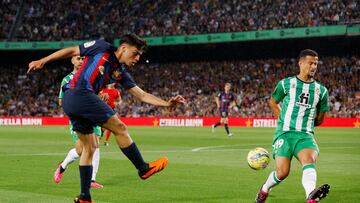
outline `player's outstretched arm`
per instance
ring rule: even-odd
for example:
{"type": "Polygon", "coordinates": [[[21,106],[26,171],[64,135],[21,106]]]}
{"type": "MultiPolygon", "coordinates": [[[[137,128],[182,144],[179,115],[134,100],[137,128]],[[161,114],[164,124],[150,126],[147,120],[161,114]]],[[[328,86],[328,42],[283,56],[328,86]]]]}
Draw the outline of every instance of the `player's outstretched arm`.
{"type": "Polygon", "coordinates": [[[178,96],[172,98],[168,101],[166,101],[160,98],[146,92],[137,86],[136,86],[128,90],[130,93],[139,99],[143,102],[151,104],[156,106],[171,107],[172,107],[178,104],[183,104],[185,103],[185,99],[180,95],[176,95],[178,96]]]}
{"type": "Polygon", "coordinates": [[[218,109],[219,107],[220,109],[220,102],[218,97],[215,97],[215,101],[218,109]]]}
{"type": "Polygon", "coordinates": [[[72,46],[74,47],[70,47],[59,50],[39,60],[33,61],[29,63],[28,68],[29,66],[27,73],[40,69],[42,69],[44,65],[50,62],[55,61],[61,59],[68,58],[76,55],[80,55],[80,51],[79,46],[72,46]]]}
{"type": "Polygon", "coordinates": [[[318,112],[315,119],[314,124],[314,126],[318,126],[322,124],[324,120],[325,116],[326,113],[324,112],[318,112]]]}
{"type": "Polygon", "coordinates": [[[276,102],[276,100],[272,97],[271,97],[268,103],[269,103],[270,108],[273,113],[277,119],[277,117],[279,117],[281,109],[278,103],[280,102],[276,102]]]}

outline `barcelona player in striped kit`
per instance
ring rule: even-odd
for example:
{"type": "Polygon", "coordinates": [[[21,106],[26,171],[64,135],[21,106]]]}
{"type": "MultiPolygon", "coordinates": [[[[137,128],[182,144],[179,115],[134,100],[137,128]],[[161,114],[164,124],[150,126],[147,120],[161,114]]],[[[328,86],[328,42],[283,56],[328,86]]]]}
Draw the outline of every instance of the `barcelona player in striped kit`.
{"type": "Polygon", "coordinates": [[[330,186],[326,184],[316,188],[317,173],[315,168],[316,160],[319,154],[319,149],[314,137],[314,126],[320,126],[325,118],[325,113],[329,111],[328,98],[328,92],[326,88],[314,79],[318,64],[318,55],[314,50],[307,49],[300,52],[299,57],[299,62],[300,72],[298,75],[281,80],[277,85],[273,93],[269,102],[270,107],[275,116],[278,117],[278,125],[273,140],[273,155],[276,165],[276,170],[270,173],[267,179],[260,189],[255,200],[256,203],[263,203],[267,198],[271,188],[279,184],[289,175],[292,157],[294,157],[299,161],[302,166],[302,184],[305,190],[306,200],[307,203],[316,203],[321,199],[327,196],[330,186]],[[277,104],[282,103],[281,107],[277,104]]]}
{"type": "Polygon", "coordinates": [[[83,146],[79,165],[81,189],[80,195],[75,198],[75,202],[82,203],[89,203],[93,202],[90,194],[90,188],[92,172],[92,160],[94,152],[98,144],[93,132],[93,127],[98,125],[111,131],[115,136],[119,148],[137,169],[139,177],[144,180],[161,171],[165,168],[168,162],[168,158],[164,157],[149,163],[145,162],[137,146],[128,133],[127,126],[116,116],[114,111],[96,95],[108,84],[114,82],[118,83],[141,101],[154,105],[172,108],[179,104],[185,104],[185,99],[179,95],[171,98],[167,101],[146,92],[136,85],[134,80],[127,70],[136,64],[147,47],[146,41],[133,34],[122,35],[119,47],[115,47],[103,40],[98,40],[85,43],[81,45],[62,49],[51,54],[39,60],[33,61],[29,64],[28,73],[43,68],[46,63],[78,55],[85,56],[84,62],[71,81],[63,87],[64,93],[62,104],[64,111],[68,115],[73,126],[73,130],[77,133],[79,139],[83,146]]]}
{"type": "Polygon", "coordinates": [[[224,124],[227,135],[230,137],[233,135],[230,131],[229,129],[228,122],[229,111],[236,105],[235,99],[235,95],[231,92],[230,93],[231,88],[231,84],[230,83],[226,83],[224,88],[224,92],[219,93],[217,97],[215,97],[215,101],[221,117],[221,120],[216,123],[217,124],[212,125],[212,132],[214,132],[216,127],[222,124],[224,124]]]}
{"type": "MultiPolygon", "coordinates": [[[[54,173],[53,179],[56,183],[60,182],[67,167],[76,160],[80,157],[82,150],[82,146],[80,141],[76,133],[73,129],[73,127],[70,122],[70,133],[72,137],[75,144],[75,148],[71,149],[68,153],[64,160],[59,164],[54,173]]],[[[71,58],[71,62],[73,65],[73,71],[64,77],[61,83],[61,87],[59,92],[58,101],[60,107],[62,104],[62,99],[64,95],[62,88],[64,86],[71,81],[82,64],[85,57],[78,56],[74,56],[71,58]]],[[[96,182],[96,176],[99,168],[100,156],[100,150],[98,146],[94,152],[92,164],[93,165],[93,169],[91,183],[91,187],[96,188],[103,188],[103,185],[96,182]]],[[[98,142],[99,142],[101,135],[101,127],[95,126],[93,130],[98,142]]]]}

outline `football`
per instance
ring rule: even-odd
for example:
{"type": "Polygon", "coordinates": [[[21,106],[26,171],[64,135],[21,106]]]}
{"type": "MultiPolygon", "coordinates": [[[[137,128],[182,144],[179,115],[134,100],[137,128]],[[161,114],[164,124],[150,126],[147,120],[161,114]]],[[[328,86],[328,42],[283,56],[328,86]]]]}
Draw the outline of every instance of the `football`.
{"type": "Polygon", "coordinates": [[[250,150],[248,154],[247,159],[248,164],[250,167],[251,168],[255,170],[265,169],[268,165],[270,161],[270,156],[267,150],[263,148],[259,147],[256,148],[251,150],[250,150]]]}

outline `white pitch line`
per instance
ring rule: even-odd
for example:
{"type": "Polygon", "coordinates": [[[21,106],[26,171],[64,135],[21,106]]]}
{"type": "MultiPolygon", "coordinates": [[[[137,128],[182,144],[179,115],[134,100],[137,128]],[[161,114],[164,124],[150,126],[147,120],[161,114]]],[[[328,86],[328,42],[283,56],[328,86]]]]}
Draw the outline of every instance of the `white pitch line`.
{"type": "MultiPolygon", "coordinates": [[[[246,146],[245,144],[243,145],[226,145],[210,146],[200,147],[192,149],[184,150],[145,150],[141,152],[146,153],[184,153],[203,152],[217,152],[236,151],[246,151],[250,149],[249,147],[244,148],[230,149],[220,149],[223,148],[241,146],[246,146]]],[[[68,153],[62,152],[63,153],[57,152],[53,152],[55,153],[44,153],[24,154],[0,154],[0,157],[17,156],[56,156],[65,155],[68,153]]],[[[320,151],[322,149],[346,149],[359,148],[357,147],[320,147],[320,151]]],[[[101,152],[101,154],[115,154],[122,153],[119,151],[115,151],[111,152],[101,152]]],[[[252,144],[247,144],[247,146],[248,146],[252,144]]]]}

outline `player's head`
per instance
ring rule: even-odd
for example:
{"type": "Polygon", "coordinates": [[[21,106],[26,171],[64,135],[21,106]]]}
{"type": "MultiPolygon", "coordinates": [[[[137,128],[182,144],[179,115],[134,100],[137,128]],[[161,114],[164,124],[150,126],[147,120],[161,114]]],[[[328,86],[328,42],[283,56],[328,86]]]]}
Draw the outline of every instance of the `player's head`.
{"type": "Polygon", "coordinates": [[[147,44],[145,40],[141,38],[134,34],[126,34],[121,37],[120,44],[117,51],[118,53],[117,57],[118,57],[119,62],[122,63],[126,64],[128,66],[132,66],[136,64],[140,59],[141,54],[146,51],[147,47],[147,44]]]}
{"type": "Polygon", "coordinates": [[[302,74],[308,76],[309,78],[313,78],[316,72],[318,63],[318,54],[314,50],[308,49],[304,49],[306,50],[302,50],[299,55],[299,61],[298,63],[300,67],[300,74],[302,74]]]}
{"type": "Polygon", "coordinates": [[[229,92],[231,88],[231,84],[229,83],[225,83],[225,88],[224,86],[225,92],[229,92]]]}
{"type": "Polygon", "coordinates": [[[71,63],[73,64],[75,70],[77,71],[82,64],[84,59],[85,58],[79,55],[75,55],[77,56],[73,56],[71,59],[71,63]]]}

